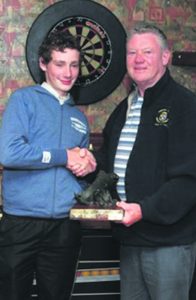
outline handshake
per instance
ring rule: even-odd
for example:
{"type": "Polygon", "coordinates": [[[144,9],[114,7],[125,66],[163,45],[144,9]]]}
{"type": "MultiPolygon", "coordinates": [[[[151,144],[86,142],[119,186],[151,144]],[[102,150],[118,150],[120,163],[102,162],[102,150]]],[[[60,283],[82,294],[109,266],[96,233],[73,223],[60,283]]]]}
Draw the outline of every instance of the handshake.
{"type": "Polygon", "coordinates": [[[78,177],[81,177],[86,176],[86,175],[95,171],[97,164],[95,159],[93,155],[87,148],[83,148],[75,147],[76,148],[68,149],[67,150],[67,163],[66,167],[75,175],[78,177]]]}

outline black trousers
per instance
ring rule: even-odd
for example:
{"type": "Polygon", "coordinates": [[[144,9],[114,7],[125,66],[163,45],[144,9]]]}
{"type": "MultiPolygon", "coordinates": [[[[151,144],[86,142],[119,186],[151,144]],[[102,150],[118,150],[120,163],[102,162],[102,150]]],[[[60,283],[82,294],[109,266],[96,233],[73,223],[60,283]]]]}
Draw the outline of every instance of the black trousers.
{"type": "Polygon", "coordinates": [[[72,289],[75,275],[80,248],[81,236],[80,224],[76,221],[72,221],[67,218],[58,220],[50,219],[39,219],[33,218],[12,216],[4,214],[0,222],[0,300],[26,300],[30,299],[32,288],[32,282],[35,272],[37,284],[39,300],[66,300],[70,299],[72,289]]]}

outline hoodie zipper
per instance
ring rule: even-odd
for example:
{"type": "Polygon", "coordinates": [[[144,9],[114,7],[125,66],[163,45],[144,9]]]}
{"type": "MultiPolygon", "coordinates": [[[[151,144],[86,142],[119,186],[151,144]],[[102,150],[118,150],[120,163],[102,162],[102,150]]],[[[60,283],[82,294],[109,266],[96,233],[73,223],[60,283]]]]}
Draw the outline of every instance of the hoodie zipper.
{"type": "MultiPolygon", "coordinates": [[[[56,192],[57,176],[57,172],[58,170],[56,167],[55,169],[54,184],[53,198],[52,213],[52,217],[55,217],[55,208],[56,192]]],[[[60,149],[62,137],[62,125],[63,115],[64,105],[60,105],[60,125],[59,140],[58,145],[60,149]]]]}

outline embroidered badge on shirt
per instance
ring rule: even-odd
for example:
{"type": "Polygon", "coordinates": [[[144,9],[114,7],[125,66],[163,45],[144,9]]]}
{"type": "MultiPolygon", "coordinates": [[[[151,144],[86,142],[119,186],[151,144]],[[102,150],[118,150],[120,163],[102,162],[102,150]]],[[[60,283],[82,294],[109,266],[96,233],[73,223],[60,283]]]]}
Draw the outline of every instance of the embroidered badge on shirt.
{"type": "Polygon", "coordinates": [[[157,116],[156,115],[156,120],[155,125],[158,126],[168,126],[169,119],[168,114],[169,116],[169,110],[167,109],[161,109],[160,111],[159,109],[157,116]]]}
{"type": "Polygon", "coordinates": [[[43,163],[50,163],[51,157],[51,153],[48,151],[43,151],[42,162],[43,163]]]}
{"type": "Polygon", "coordinates": [[[79,119],[72,117],[71,118],[71,126],[78,131],[85,134],[87,133],[87,129],[86,125],[79,120],[79,119]]]}

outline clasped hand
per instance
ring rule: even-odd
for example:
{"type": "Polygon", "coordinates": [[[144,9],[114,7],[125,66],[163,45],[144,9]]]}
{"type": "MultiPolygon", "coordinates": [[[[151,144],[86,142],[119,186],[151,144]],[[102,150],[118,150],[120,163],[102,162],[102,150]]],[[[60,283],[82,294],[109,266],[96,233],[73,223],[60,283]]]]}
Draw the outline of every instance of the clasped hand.
{"type": "Polygon", "coordinates": [[[66,167],[75,175],[79,177],[83,177],[92,172],[95,171],[97,165],[95,159],[93,155],[88,149],[84,148],[74,147],[76,148],[68,149],[67,152],[67,163],[66,167]]]}

